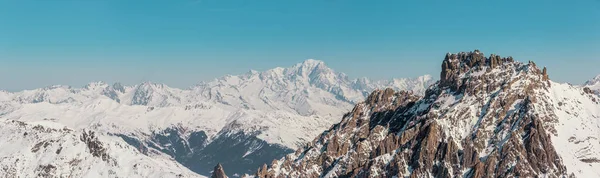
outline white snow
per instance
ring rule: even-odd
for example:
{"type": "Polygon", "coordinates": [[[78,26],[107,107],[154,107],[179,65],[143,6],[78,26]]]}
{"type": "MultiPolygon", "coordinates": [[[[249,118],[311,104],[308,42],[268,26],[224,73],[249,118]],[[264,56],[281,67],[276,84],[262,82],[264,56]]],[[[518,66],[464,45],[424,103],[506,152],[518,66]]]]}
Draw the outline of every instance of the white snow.
{"type": "Polygon", "coordinates": [[[366,79],[361,80],[369,84],[357,85],[358,80],[350,81],[345,74],[336,72],[329,68],[321,61],[309,59],[290,68],[277,68],[261,72],[253,71],[237,76],[228,75],[210,82],[202,83],[189,89],[172,88],[165,85],[148,82],[133,86],[110,85],[103,82],[93,82],[82,88],[75,88],[60,85],[12,93],[0,91],[0,118],[29,121],[46,120],[57,122],[76,129],[93,128],[105,132],[141,135],[180,124],[190,131],[205,131],[210,138],[234,123],[242,123],[232,130],[245,132],[260,131],[260,138],[272,143],[280,144],[292,148],[311,139],[337,121],[352,108],[355,102],[361,101],[373,90],[377,88],[392,87],[398,89],[412,89],[416,92],[423,92],[432,81],[431,76],[425,76],[414,79],[394,79],[390,82],[386,81],[371,82],[366,79]]]}
{"type": "Polygon", "coordinates": [[[596,101],[600,101],[600,98],[592,95],[583,94],[583,88],[572,86],[568,84],[554,83],[553,81],[551,90],[549,94],[553,103],[555,113],[559,119],[559,123],[555,125],[558,135],[553,136],[552,141],[554,146],[561,157],[569,173],[572,173],[578,177],[600,177],[600,104],[592,101],[592,97],[596,98],[596,101]],[[595,160],[595,163],[587,163],[582,160],[595,160]]]}
{"type": "MultiPolygon", "coordinates": [[[[123,134],[143,140],[154,132],[173,127],[182,128],[184,136],[196,131],[205,131],[209,142],[219,134],[231,134],[236,132],[259,133],[257,137],[271,143],[279,144],[294,149],[310,140],[342,118],[342,115],[350,110],[356,102],[362,101],[373,89],[390,87],[397,90],[401,89],[410,90],[421,95],[433,81],[431,76],[424,76],[413,79],[395,79],[380,81],[371,81],[365,78],[352,80],[345,75],[327,67],[321,60],[308,60],[288,68],[277,68],[261,72],[251,71],[242,75],[228,75],[209,82],[203,82],[188,89],[173,88],[163,84],[147,82],[132,86],[124,86],[118,83],[93,82],[81,88],[58,85],[38,89],[15,92],[0,91],[0,122],[15,120],[30,123],[42,123],[46,126],[54,124],[58,127],[67,127],[73,130],[73,135],[63,138],[62,142],[71,144],[77,141],[76,135],[83,130],[92,130],[101,135],[101,140],[109,144],[111,151],[123,152],[120,154],[114,153],[120,164],[127,164],[141,162],[152,166],[157,161],[156,166],[145,167],[144,171],[165,165],[165,170],[181,171],[174,168],[178,166],[167,155],[155,154],[150,158],[138,153],[113,134],[123,134]]],[[[17,157],[25,156],[30,163],[42,156],[51,155],[50,152],[39,155],[28,155],[29,145],[42,140],[33,140],[0,152],[0,157],[11,156],[17,157]]],[[[92,170],[80,173],[75,177],[88,176],[98,176],[105,177],[110,168],[97,161],[86,163],[92,170]]],[[[127,166],[115,170],[120,177],[135,177],[139,173],[127,172],[127,166]]],[[[141,177],[155,176],[160,177],[169,176],[166,174],[156,175],[142,171],[141,177]]],[[[84,149],[73,151],[74,157],[83,155],[84,149]]],[[[0,128],[0,132],[13,132],[8,128],[0,128]]],[[[75,146],[68,149],[80,149],[84,146],[75,146]]],[[[5,144],[19,144],[12,141],[5,144]]],[[[31,171],[32,167],[22,168],[31,171]]],[[[17,175],[29,177],[18,172],[17,175]]],[[[250,148],[248,154],[252,152],[254,148],[250,148]]]]}
{"type": "Polygon", "coordinates": [[[160,178],[165,177],[203,177],[192,172],[170,158],[146,156],[140,153],[122,140],[117,138],[103,135],[97,135],[99,140],[109,157],[107,160],[91,155],[87,144],[80,139],[82,133],[53,122],[35,122],[29,123],[10,120],[0,121],[0,134],[3,138],[0,142],[0,168],[0,176],[5,177],[17,176],[22,177],[38,177],[42,174],[47,174],[53,177],[152,177],[160,178]]]}

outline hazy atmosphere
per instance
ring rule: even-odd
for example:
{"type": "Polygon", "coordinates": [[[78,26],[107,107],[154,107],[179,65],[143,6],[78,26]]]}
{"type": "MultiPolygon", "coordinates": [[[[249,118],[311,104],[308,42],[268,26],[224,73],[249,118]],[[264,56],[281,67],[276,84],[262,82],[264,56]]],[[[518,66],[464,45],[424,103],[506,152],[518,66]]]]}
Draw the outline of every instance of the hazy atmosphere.
{"type": "Polygon", "coordinates": [[[560,1],[453,1],[440,1],[433,3],[418,1],[341,1],[337,0],[301,1],[264,1],[220,0],[132,1],[111,0],[101,1],[30,1],[0,0],[0,89],[12,91],[37,88],[57,84],[81,86],[93,81],[120,82],[130,85],[146,81],[164,83],[170,86],[184,88],[228,74],[242,74],[252,69],[261,71],[279,66],[287,67],[310,58],[324,61],[329,67],[353,77],[368,77],[376,79],[388,79],[394,77],[414,77],[426,74],[439,78],[439,65],[446,52],[468,51],[478,49],[488,53],[514,56],[519,61],[533,60],[552,71],[551,80],[580,84],[598,74],[600,41],[600,0],[560,1]]]}

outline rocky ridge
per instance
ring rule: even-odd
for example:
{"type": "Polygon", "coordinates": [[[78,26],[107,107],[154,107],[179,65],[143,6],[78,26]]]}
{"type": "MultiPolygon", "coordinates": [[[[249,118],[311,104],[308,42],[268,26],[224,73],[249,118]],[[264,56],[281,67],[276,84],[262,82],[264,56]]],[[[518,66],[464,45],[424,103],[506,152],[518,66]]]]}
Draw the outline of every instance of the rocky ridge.
{"type": "Polygon", "coordinates": [[[454,54],[447,54],[443,62],[439,81],[428,89],[423,98],[406,91],[395,92],[391,89],[374,91],[365,101],[360,103],[338,123],[296,152],[262,167],[256,173],[256,177],[477,177],[600,177],[598,169],[600,165],[597,140],[600,133],[600,108],[596,96],[585,93],[583,89],[566,86],[550,81],[546,67],[540,70],[534,62],[523,63],[514,61],[512,57],[503,58],[497,55],[486,57],[479,50],[454,54]],[[575,111],[585,111],[586,115],[578,115],[575,111]],[[583,125],[569,125],[572,121],[583,125]],[[571,105],[566,102],[575,102],[579,104],[571,105]],[[568,94],[573,96],[560,96],[568,94]]]}
{"type": "Polygon", "coordinates": [[[220,163],[215,166],[211,175],[211,178],[228,178],[228,177],[225,172],[221,164],[220,163]]]}

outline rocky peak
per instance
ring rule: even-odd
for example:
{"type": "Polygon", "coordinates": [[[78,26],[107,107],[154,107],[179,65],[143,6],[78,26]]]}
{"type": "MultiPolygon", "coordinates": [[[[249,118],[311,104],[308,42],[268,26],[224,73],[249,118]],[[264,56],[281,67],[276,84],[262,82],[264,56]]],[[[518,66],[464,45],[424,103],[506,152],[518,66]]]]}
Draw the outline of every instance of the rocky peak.
{"type": "Polygon", "coordinates": [[[550,135],[556,133],[550,125],[558,120],[550,114],[538,113],[550,106],[548,97],[538,95],[547,90],[550,85],[547,81],[547,71],[539,70],[533,62],[525,63],[516,62],[510,57],[503,58],[495,54],[486,58],[479,50],[467,53],[448,54],[443,62],[440,82],[429,88],[424,97],[417,97],[406,91],[396,92],[392,89],[376,90],[369,95],[365,101],[360,103],[338,123],[333,126],[304,147],[269,166],[263,166],[257,173],[258,177],[353,177],[531,177],[537,175],[546,175],[550,177],[565,177],[566,171],[550,141],[550,135]]]}
{"type": "Polygon", "coordinates": [[[219,162],[214,168],[214,169],[211,175],[211,178],[228,178],[224,171],[224,170],[221,164],[219,162]]]}
{"type": "Polygon", "coordinates": [[[455,54],[447,53],[444,60],[442,64],[442,69],[440,77],[440,82],[442,86],[448,86],[455,90],[458,90],[459,84],[466,73],[471,72],[476,72],[487,69],[490,70],[499,67],[503,66],[507,63],[513,63],[514,61],[512,57],[507,57],[503,58],[498,55],[492,54],[486,58],[483,53],[478,50],[474,50],[473,52],[460,52],[455,54]]]}
{"type": "Polygon", "coordinates": [[[405,102],[411,98],[415,100],[419,98],[418,96],[414,95],[412,91],[401,91],[397,92],[390,88],[386,88],[388,89],[382,90],[378,89],[374,91],[369,95],[364,103],[368,108],[373,109],[374,112],[378,112],[384,110],[389,110],[394,109],[405,102]]]}
{"type": "Polygon", "coordinates": [[[440,77],[439,88],[448,88],[455,92],[462,92],[468,90],[476,92],[481,89],[485,89],[489,92],[509,82],[508,76],[521,72],[527,73],[532,80],[549,81],[547,70],[545,67],[541,71],[534,62],[530,61],[526,64],[516,61],[511,57],[503,57],[493,54],[486,58],[483,53],[478,50],[471,52],[462,52],[454,54],[448,53],[445,58],[442,64],[442,71],[440,77]],[[473,88],[475,85],[487,88],[473,88]]]}

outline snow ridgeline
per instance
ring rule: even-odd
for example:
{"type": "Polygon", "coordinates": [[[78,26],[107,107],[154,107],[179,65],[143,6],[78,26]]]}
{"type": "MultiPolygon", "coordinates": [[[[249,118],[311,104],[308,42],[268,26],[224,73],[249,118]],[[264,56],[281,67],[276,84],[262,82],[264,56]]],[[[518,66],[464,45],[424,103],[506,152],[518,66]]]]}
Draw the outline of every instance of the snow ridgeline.
{"type": "Polygon", "coordinates": [[[26,122],[11,120],[2,120],[0,124],[2,139],[0,139],[0,154],[2,158],[0,162],[0,176],[5,177],[140,177],[171,178],[198,177],[204,177],[197,174],[171,159],[163,157],[152,157],[144,155],[122,140],[111,136],[102,135],[91,131],[76,131],[57,123],[49,122],[26,122]]]}
{"type": "Polygon", "coordinates": [[[74,88],[60,85],[18,92],[0,91],[0,120],[12,120],[37,123],[37,122],[58,123],[76,131],[89,130],[104,136],[124,140],[139,152],[149,157],[157,157],[173,159],[194,171],[203,175],[210,175],[215,162],[222,162],[224,167],[230,167],[228,173],[235,174],[252,173],[257,167],[265,162],[282,156],[313,138],[334,123],[357,102],[363,100],[373,89],[389,87],[400,89],[412,90],[416,93],[422,93],[433,80],[429,75],[413,79],[394,79],[387,81],[371,81],[365,78],[350,80],[345,74],[336,72],[329,68],[321,61],[308,60],[288,68],[277,68],[261,72],[253,71],[237,76],[227,76],[186,89],[171,88],[165,85],[147,82],[133,86],[125,86],[118,83],[111,85],[101,82],[91,83],[82,88],[74,88]],[[225,149],[223,144],[236,146],[225,149]],[[192,161],[191,159],[201,160],[202,164],[192,161]],[[220,150],[227,150],[230,153],[224,154],[220,150]]]}

